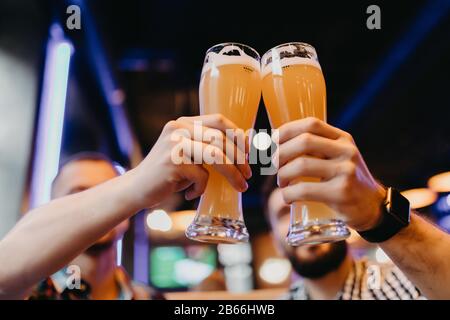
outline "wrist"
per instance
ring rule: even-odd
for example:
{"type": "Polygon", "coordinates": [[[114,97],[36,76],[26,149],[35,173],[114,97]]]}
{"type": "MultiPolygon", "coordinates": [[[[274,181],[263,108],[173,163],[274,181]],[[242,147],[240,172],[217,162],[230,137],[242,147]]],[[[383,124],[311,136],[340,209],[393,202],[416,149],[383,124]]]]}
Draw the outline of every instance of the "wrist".
{"type": "Polygon", "coordinates": [[[146,207],[145,202],[145,195],[137,188],[139,175],[135,167],[119,177],[120,181],[119,183],[120,187],[119,193],[120,193],[119,197],[125,206],[134,212],[138,212],[146,207]]]}
{"type": "Polygon", "coordinates": [[[378,226],[382,220],[383,212],[382,207],[386,199],[387,194],[387,190],[382,184],[376,183],[373,201],[372,211],[371,215],[367,220],[365,224],[356,229],[358,231],[364,231],[372,229],[378,226]]]}
{"type": "Polygon", "coordinates": [[[373,223],[370,229],[359,231],[359,233],[362,237],[369,242],[380,243],[385,241],[396,235],[396,234],[409,225],[410,221],[410,205],[408,200],[398,191],[391,187],[387,189],[385,199],[381,205],[380,204],[381,211],[378,223],[373,223]]]}

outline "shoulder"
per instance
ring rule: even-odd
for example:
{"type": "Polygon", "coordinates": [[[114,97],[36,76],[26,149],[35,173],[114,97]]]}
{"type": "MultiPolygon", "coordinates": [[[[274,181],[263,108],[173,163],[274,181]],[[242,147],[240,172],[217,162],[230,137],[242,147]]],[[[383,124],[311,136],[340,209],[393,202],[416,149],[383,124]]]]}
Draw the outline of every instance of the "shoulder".
{"type": "Polygon", "coordinates": [[[165,299],[163,294],[156,290],[144,284],[135,282],[133,281],[131,284],[132,289],[133,293],[133,298],[136,300],[163,300],[165,299]]]}
{"type": "Polygon", "coordinates": [[[309,299],[304,282],[300,279],[296,281],[290,286],[289,291],[280,298],[282,300],[309,300],[309,299]]]}
{"type": "Polygon", "coordinates": [[[37,284],[33,287],[28,298],[30,300],[49,300],[57,299],[59,298],[59,294],[56,289],[51,278],[49,277],[48,277],[37,284]]]}
{"type": "Polygon", "coordinates": [[[399,268],[392,263],[381,263],[365,260],[357,262],[362,265],[364,271],[362,276],[363,284],[366,288],[366,291],[376,299],[401,300],[410,300],[425,299],[420,292],[403,273],[399,268]]]}

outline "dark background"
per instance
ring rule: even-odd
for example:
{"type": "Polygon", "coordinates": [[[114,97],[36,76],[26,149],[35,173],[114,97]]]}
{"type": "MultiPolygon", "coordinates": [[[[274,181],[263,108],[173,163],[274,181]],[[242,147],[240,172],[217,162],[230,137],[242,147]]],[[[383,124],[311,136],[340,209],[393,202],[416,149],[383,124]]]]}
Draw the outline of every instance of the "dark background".
{"type": "MultiPolygon", "coordinates": [[[[111,120],[106,110],[104,97],[100,93],[96,62],[91,58],[101,51],[118,86],[124,94],[124,104],[144,155],[150,150],[165,122],[183,115],[194,115],[198,113],[197,88],[205,51],[214,44],[230,41],[244,43],[253,47],[261,54],[277,44],[292,41],[308,42],[316,48],[327,84],[329,122],[350,132],[354,137],[373,175],[385,184],[394,186],[402,190],[425,186],[430,175],[449,170],[450,150],[450,100],[449,96],[450,48],[450,21],[447,1],[278,1],[274,2],[228,1],[159,1],[137,0],[119,1],[94,0],[90,1],[47,1],[39,8],[49,21],[66,19],[65,9],[69,3],[82,4],[82,30],[64,30],[74,43],[75,51],[72,63],[66,115],[70,120],[64,128],[63,154],[89,149],[102,150],[127,166],[127,161],[113,138],[111,120]],[[369,30],[366,26],[366,7],[375,3],[381,7],[381,30],[369,30]],[[354,104],[359,104],[361,110],[350,120],[345,120],[354,104]],[[100,48],[90,42],[94,33],[100,48]]],[[[244,196],[245,219],[251,233],[263,230],[260,200],[260,190],[264,177],[255,174],[250,183],[250,189],[244,196]]],[[[264,106],[261,101],[256,128],[269,128],[264,106]]],[[[183,207],[193,207],[195,203],[185,203],[183,207]]]]}

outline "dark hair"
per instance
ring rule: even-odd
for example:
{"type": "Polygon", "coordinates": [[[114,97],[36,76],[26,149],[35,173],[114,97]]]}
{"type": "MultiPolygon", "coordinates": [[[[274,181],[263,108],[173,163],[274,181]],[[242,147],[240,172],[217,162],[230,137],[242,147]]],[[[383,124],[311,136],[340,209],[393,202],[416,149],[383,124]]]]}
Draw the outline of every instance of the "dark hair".
{"type": "Polygon", "coordinates": [[[102,161],[110,164],[111,166],[118,175],[120,175],[120,173],[117,169],[116,167],[116,163],[107,156],[99,152],[94,152],[88,151],[90,152],[82,152],[76,153],[72,155],[61,160],[59,164],[58,171],[55,177],[52,182],[52,189],[55,182],[59,176],[61,171],[64,167],[70,163],[80,161],[102,161]]]}
{"type": "Polygon", "coordinates": [[[108,163],[112,165],[111,166],[115,167],[115,162],[103,153],[91,151],[82,151],[84,152],[79,152],[71,155],[60,160],[59,166],[58,169],[58,173],[63,167],[72,162],[81,161],[87,160],[87,161],[91,160],[92,161],[103,161],[108,163]]]}

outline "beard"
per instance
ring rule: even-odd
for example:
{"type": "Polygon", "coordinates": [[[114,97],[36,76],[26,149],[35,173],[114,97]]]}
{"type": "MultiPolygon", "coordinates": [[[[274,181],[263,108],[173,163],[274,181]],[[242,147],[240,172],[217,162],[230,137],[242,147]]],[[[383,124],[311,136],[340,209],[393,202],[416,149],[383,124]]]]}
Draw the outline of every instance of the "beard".
{"type": "Polygon", "coordinates": [[[90,256],[98,256],[104,252],[108,250],[113,246],[114,242],[114,240],[110,241],[100,243],[96,243],[87,249],[86,248],[85,254],[86,254],[90,256]]]}
{"type": "Polygon", "coordinates": [[[314,279],[320,278],[333,271],[337,269],[343,262],[347,254],[347,245],[346,241],[338,241],[340,242],[330,243],[330,247],[329,251],[311,260],[310,259],[303,261],[296,256],[294,252],[287,252],[287,256],[290,261],[295,272],[301,276],[305,278],[314,279]]]}

